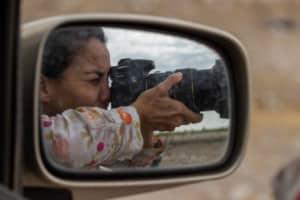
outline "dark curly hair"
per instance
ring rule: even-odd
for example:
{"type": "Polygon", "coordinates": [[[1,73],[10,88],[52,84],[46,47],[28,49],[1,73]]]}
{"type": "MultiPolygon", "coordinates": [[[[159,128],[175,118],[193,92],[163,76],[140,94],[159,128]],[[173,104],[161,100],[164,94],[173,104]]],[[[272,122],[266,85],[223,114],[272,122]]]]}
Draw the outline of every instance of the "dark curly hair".
{"type": "Polygon", "coordinates": [[[60,78],[64,72],[71,63],[74,57],[78,52],[85,44],[89,39],[96,39],[105,44],[106,41],[104,33],[102,28],[94,26],[95,27],[87,27],[81,26],[83,27],[72,27],[60,28],[52,32],[48,38],[46,42],[45,48],[43,53],[42,68],[42,74],[49,78],[60,78]]]}

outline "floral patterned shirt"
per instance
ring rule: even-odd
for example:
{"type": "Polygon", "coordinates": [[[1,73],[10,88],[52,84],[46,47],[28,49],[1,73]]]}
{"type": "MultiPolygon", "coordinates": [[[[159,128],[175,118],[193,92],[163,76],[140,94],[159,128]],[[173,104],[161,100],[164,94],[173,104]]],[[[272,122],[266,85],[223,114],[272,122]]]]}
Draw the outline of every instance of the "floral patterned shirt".
{"type": "Polygon", "coordinates": [[[65,166],[74,168],[109,167],[143,167],[151,165],[152,161],[163,151],[159,148],[143,149],[143,138],[140,129],[140,124],[139,117],[134,107],[129,106],[110,110],[106,110],[96,107],[80,107],[76,109],[70,109],[65,111],[61,114],[51,117],[43,114],[41,119],[43,132],[43,140],[46,154],[53,160],[65,166]]]}

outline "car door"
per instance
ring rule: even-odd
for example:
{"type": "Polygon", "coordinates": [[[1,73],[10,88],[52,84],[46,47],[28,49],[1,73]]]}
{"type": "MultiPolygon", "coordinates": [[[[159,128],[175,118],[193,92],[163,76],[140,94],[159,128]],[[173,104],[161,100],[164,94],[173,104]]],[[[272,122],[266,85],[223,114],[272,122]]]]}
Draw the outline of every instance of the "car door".
{"type": "MultiPolygon", "coordinates": [[[[21,150],[21,137],[20,132],[22,128],[21,117],[22,119],[21,105],[21,101],[20,91],[17,86],[21,82],[19,78],[18,59],[19,26],[19,19],[20,15],[19,10],[20,9],[18,0],[7,1],[5,0],[4,4],[1,8],[2,21],[1,24],[1,38],[2,42],[1,49],[1,82],[0,86],[1,96],[1,113],[0,111],[1,118],[0,127],[1,131],[0,140],[0,181],[1,187],[5,187],[16,192],[20,192],[20,186],[21,162],[22,157],[21,150]]],[[[5,195],[5,192],[1,194],[5,195]]],[[[8,194],[7,198],[10,198],[8,194]]]]}

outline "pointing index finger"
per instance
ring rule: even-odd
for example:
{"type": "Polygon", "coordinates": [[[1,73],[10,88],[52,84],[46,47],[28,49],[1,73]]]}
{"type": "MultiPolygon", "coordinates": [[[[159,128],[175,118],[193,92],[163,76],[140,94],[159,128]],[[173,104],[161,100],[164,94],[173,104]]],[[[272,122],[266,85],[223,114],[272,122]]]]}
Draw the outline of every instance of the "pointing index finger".
{"type": "Polygon", "coordinates": [[[158,85],[158,88],[160,88],[160,90],[163,94],[167,94],[170,88],[179,83],[182,79],[182,74],[181,72],[177,72],[177,73],[172,74],[169,76],[162,82],[158,85]]]}

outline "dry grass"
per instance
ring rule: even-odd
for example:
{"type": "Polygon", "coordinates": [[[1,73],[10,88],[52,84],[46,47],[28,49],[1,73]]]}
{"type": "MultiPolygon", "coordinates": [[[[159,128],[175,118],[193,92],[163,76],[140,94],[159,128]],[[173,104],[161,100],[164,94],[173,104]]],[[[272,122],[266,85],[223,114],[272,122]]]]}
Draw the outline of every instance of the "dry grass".
{"type": "Polygon", "coordinates": [[[279,126],[281,125],[285,127],[294,128],[298,128],[300,134],[300,115],[299,111],[291,110],[275,111],[255,110],[253,112],[252,121],[252,125],[255,126],[259,127],[268,126],[279,126]]]}

